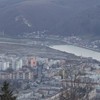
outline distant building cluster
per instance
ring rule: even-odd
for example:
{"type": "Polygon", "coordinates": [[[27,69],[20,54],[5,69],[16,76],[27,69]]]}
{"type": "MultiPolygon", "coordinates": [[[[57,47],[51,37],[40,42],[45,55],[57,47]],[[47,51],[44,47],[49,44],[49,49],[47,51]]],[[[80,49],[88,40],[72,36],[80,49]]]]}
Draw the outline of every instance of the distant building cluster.
{"type": "MultiPolygon", "coordinates": [[[[18,90],[20,92],[16,95],[18,95],[17,100],[59,100],[59,98],[63,91],[64,92],[65,92],[65,88],[70,88],[68,87],[71,83],[75,81],[71,80],[72,78],[73,80],[77,72],[78,74],[78,76],[76,82],[79,82],[80,84],[80,85],[84,86],[84,83],[92,84],[93,88],[90,92],[89,94],[89,98],[99,98],[98,92],[99,94],[98,89],[100,89],[98,86],[100,82],[100,62],[95,61],[90,58],[76,58],[71,59],[67,58],[66,60],[64,59],[45,58],[36,56],[24,56],[22,57],[14,55],[0,55],[0,82],[6,80],[11,81],[15,86],[18,90]]],[[[95,100],[93,99],[88,99],[91,100],[95,100]]]]}
{"type": "Polygon", "coordinates": [[[4,71],[10,68],[14,70],[17,70],[22,68],[22,66],[26,65],[32,67],[36,66],[37,64],[38,58],[34,57],[24,57],[10,56],[0,56],[0,71],[4,71]]]}
{"type": "Polygon", "coordinates": [[[3,80],[9,80],[7,79],[12,80],[32,80],[34,77],[34,72],[33,74],[32,70],[30,70],[26,68],[27,69],[22,69],[15,71],[9,72],[3,71],[5,72],[0,72],[0,79],[3,80]]]}
{"type": "Polygon", "coordinates": [[[51,67],[52,65],[57,63],[62,64],[63,62],[63,60],[56,60],[45,58],[40,57],[28,56],[22,57],[18,57],[14,55],[7,56],[1,55],[0,58],[0,80],[8,80],[6,79],[13,80],[34,80],[34,77],[37,75],[41,75],[41,71],[43,68],[42,69],[42,64],[44,64],[46,69],[49,69],[50,65],[51,67]]]}

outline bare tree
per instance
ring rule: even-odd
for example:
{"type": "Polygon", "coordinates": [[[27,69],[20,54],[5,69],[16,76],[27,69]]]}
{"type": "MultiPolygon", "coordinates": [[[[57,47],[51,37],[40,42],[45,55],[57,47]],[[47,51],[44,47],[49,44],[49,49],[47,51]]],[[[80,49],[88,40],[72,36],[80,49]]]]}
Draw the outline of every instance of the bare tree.
{"type": "Polygon", "coordinates": [[[80,79],[81,74],[80,76],[80,71],[79,67],[75,66],[67,66],[63,68],[63,69],[65,73],[65,74],[63,72],[63,75],[67,76],[66,78],[65,76],[62,82],[64,87],[64,90],[65,92],[61,94],[60,99],[61,100],[89,100],[89,93],[91,90],[92,89],[91,82],[82,82],[80,79]],[[68,75],[65,75],[66,73],[68,75]]]}

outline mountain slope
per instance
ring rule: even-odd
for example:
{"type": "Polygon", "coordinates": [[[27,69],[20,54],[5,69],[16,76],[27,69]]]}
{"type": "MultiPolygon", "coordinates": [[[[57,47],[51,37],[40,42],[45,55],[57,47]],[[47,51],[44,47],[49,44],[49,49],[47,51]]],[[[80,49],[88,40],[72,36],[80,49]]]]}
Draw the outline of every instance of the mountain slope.
{"type": "Polygon", "coordinates": [[[100,31],[100,5],[99,7],[100,1],[98,0],[0,0],[0,34],[3,35],[3,34],[12,36],[10,35],[16,36],[20,34],[32,32],[37,31],[42,31],[46,30],[47,32],[47,33],[51,34],[70,35],[74,34],[79,35],[84,35],[88,34],[93,35],[99,35],[100,31]]]}

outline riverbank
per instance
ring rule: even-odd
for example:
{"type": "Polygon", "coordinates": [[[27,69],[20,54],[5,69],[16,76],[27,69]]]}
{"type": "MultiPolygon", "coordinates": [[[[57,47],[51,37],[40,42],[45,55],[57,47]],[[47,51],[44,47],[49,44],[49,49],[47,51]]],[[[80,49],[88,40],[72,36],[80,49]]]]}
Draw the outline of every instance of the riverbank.
{"type": "Polygon", "coordinates": [[[100,53],[100,50],[99,50],[92,48],[84,46],[81,46],[77,44],[74,44],[74,45],[70,43],[71,44],[67,44],[67,45],[71,45],[83,48],[94,51],[100,53]]]}
{"type": "Polygon", "coordinates": [[[65,52],[75,54],[77,56],[89,57],[93,57],[92,58],[97,60],[100,61],[100,52],[99,52],[85,48],[80,47],[73,45],[56,45],[52,46],[48,46],[51,48],[65,52]]]}

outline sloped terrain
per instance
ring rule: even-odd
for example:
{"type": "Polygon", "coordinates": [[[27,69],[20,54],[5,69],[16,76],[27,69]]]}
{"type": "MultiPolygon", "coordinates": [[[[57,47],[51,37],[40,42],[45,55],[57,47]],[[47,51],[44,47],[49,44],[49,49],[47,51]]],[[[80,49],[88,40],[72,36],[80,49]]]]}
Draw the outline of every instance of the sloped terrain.
{"type": "Polygon", "coordinates": [[[68,35],[76,34],[77,35],[87,35],[96,36],[100,34],[100,0],[0,0],[0,34],[3,35],[12,36],[16,36],[20,34],[28,33],[36,31],[42,31],[46,30],[47,34],[51,34],[68,35]]]}

